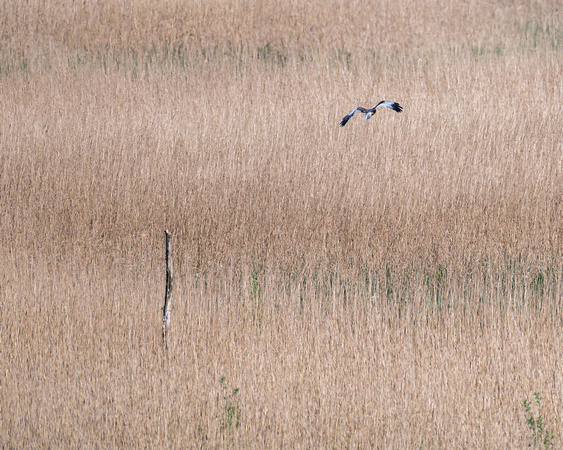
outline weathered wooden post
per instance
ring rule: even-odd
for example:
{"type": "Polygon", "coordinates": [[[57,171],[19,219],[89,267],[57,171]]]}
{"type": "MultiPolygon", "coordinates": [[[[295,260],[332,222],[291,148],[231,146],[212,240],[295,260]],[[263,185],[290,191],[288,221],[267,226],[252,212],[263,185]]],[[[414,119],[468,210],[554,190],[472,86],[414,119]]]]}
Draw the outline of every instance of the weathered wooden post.
{"type": "Polygon", "coordinates": [[[173,270],[170,239],[171,235],[169,231],[165,229],[166,243],[166,288],[164,305],[163,310],[163,317],[162,332],[165,349],[168,349],[168,338],[170,330],[170,317],[171,295],[173,284],[173,270]]]}

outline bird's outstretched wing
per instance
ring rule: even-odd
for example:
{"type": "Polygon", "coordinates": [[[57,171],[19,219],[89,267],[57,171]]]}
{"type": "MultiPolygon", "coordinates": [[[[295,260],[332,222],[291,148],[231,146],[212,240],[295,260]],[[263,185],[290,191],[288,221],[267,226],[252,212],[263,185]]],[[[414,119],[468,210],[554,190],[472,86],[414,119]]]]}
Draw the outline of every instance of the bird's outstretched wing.
{"type": "Polygon", "coordinates": [[[382,101],[376,105],[374,109],[374,110],[380,107],[385,107],[393,110],[399,113],[403,111],[403,109],[398,103],[390,101],[382,101]]]}
{"type": "Polygon", "coordinates": [[[360,111],[359,109],[355,109],[344,117],[340,123],[341,128],[342,127],[346,125],[346,124],[355,113],[360,111]]]}

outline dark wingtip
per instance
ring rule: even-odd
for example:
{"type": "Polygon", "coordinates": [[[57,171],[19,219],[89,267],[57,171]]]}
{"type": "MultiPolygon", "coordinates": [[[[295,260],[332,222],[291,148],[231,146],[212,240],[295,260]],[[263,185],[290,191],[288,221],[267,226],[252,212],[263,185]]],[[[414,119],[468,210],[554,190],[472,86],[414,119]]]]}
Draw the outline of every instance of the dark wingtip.
{"type": "Polygon", "coordinates": [[[399,104],[395,102],[393,106],[393,110],[397,111],[396,112],[400,113],[404,110],[403,109],[399,104]]]}
{"type": "Polygon", "coordinates": [[[341,128],[342,127],[345,126],[348,120],[346,116],[340,123],[341,128]]]}

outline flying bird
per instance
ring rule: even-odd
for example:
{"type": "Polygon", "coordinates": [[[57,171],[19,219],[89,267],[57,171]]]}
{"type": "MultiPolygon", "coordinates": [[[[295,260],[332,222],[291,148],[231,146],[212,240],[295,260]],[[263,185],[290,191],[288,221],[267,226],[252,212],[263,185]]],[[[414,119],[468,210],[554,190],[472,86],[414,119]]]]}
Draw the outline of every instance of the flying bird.
{"type": "Polygon", "coordinates": [[[382,101],[375,106],[374,108],[368,109],[362,107],[358,107],[343,118],[339,126],[343,127],[349,121],[356,112],[358,112],[366,114],[365,119],[366,120],[370,119],[376,112],[376,109],[380,107],[385,107],[397,112],[400,113],[403,109],[398,103],[390,101],[382,101]]]}

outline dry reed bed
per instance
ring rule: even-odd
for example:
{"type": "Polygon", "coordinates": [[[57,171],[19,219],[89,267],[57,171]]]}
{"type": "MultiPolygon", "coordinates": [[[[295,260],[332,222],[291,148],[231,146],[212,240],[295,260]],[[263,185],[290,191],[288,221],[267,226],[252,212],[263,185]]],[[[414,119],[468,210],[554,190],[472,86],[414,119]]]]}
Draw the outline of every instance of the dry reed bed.
{"type": "Polygon", "coordinates": [[[251,52],[269,45],[278,50],[306,51],[310,49],[328,51],[397,50],[408,53],[417,50],[448,50],[464,45],[489,46],[523,44],[543,47],[559,45],[561,12],[557,0],[534,2],[489,2],[485,0],[469,0],[461,2],[448,2],[441,0],[428,0],[421,4],[403,1],[373,0],[352,3],[341,0],[325,2],[281,2],[241,0],[229,0],[220,2],[171,0],[122,2],[118,0],[103,2],[49,2],[33,0],[23,3],[4,0],[0,3],[0,11],[5,19],[2,23],[3,52],[23,52],[29,59],[45,55],[49,61],[63,50],[100,54],[132,48],[137,52],[180,49],[186,52],[228,48],[245,48],[251,52]]]}
{"type": "Polygon", "coordinates": [[[561,374],[562,224],[562,98],[559,17],[549,4],[501,5],[428,3],[423,10],[403,1],[349,6],[255,4],[245,11],[243,3],[198,5],[187,12],[180,2],[135,3],[125,10],[121,3],[85,4],[1,3],[4,14],[0,63],[0,198],[1,335],[0,446],[167,446],[404,447],[511,447],[524,445],[527,433],[521,401],[537,390],[545,397],[545,422],[561,436],[563,403],[561,374]],[[160,308],[163,295],[163,228],[173,230],[177,280],[174,295],[172,348],[164,360],[159,333],[160,308]],[[399,101],[406,109],[401,115],[383,110],[367,123],[355,118],[342,130],[337,123],[353,107],[383,98],[399,101]],[[385,12],[369,23],[367,16],[375,10],[385,12]]]}
{"type": "Polygon", "coordinates": [[[14,273],[34,291],[27,295],[12,282],[6,289],[9,309],[16,308],[11,299],[23,299],[20,321],[3,321],[3,411],[1,426],[4,445],[41,446],[143,446],[156,442],[171,446],[235,446],[336,447],[348,446],[499,447],[523,446],[527,436],[521,400],[539,390],[544,398],[544,420],[553,431],[561,430],[561,333],[561,318],[549,307],[522,306],[519,295],[462,301],[438,312],[428,301],[425,291],[417,293],[401,306],[383,297],[368,300],[362,288],[345,292],[338,283],[328,294],[311,288],[300,302],[302,291],[297,287],[280,292],[280,280],[272,277],[263,280],[260,300],[234,283],[183,279],[176,285],[172,343],[169,358],[164,361],[158,326],[159,313],[154,302],[163,293],[160,277],[143,277],[121,269],[112,277],[107,271],[60,269],[56,279],[39,267],[22,265],[14,273]],[[240,417],[238,428],[224,417],[229,404],[240,417]]]}
{"type": "Polygon", "coordinates": [[[345,63],[328,66],[322,60],[295,67],[263,70],[261,61],[250,61],[245,73],[233,72],[231,66],[130,80],[119,74],[105,76],[88,68],[55,76],[37,76],[31,80],[7,78],[3,84],[3,144],[7,151],[4,158],[4,195],[23,207],[10,208],[4,240],[15,233],[11,226],[18,226],[17,240],[64,249],[64,242],[93,249],[105,243],[138,238],[170,226],[194,266],[253,262],[292,265],[304,258],[312,266],[335,261],[358,269],[390,262],[424,268],[444,264],[458,276],[482,261],[504,264],[516,260],[556,271],[561,249],[561,118],[559,62],[555,54],[534,57],[508,56],[501,59],[439,58],[429,62],[399,61],[391,70],[368,59],[347,70],[345,63]],[[401,116],[385,110],[369,123],[356,120],[342,130],[337,125],[340,117],[357,104],[375,96],[396,99],[406,107],[401,116]],[[366,75],[376,69],[378,75],[371,79],[366,75]]]}

